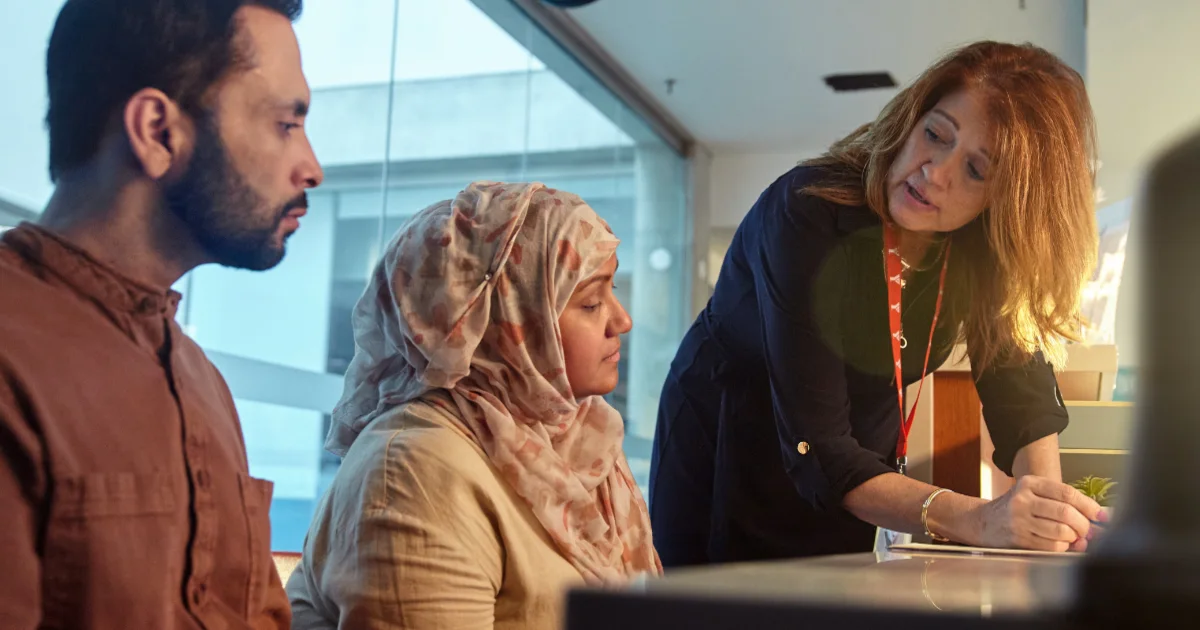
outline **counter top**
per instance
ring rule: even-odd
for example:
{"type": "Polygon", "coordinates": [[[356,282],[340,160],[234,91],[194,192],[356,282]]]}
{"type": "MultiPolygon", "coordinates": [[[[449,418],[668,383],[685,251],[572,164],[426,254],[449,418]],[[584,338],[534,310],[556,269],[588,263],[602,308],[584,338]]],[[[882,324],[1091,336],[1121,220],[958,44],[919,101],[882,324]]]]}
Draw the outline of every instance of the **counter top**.
{"type": "Polygon", "coordinates": [[[637,590],[651,594],[680,594],[713,597],[811,601],[822,604],[950,611],[985,615],[995,613],[1025,613],[1060,607],[1066,600],[1066,570],[1073,560],[1058,558],[1025,558],[935,553],[926,554],[868,553],[791,561],[745,564],[677,571],[659,580],[649,581],[637,590]]]}
{"type": "MultiPolygon", "coordinates": [[[[887,552],[859,554],[674,570],[661,577],[615,593],[578,591],[574,601],[589,599],[588,609],[601,609],[607,626],[625,630],[653,626],[633,617],[652,609],[663,618],[683,623],[667,610],[696,612],[693,606],[701,601],[708,608],[732,607],[742,611],[743,621],[750,623],[744,612],[756,607],[842,609],[883,613],[898,612],[959,618],[1041,618],[1062,610],[1068,602],[1072,564],[1079,558],[983,556],[939,552],[923,553],[887,552]]],[[[676,627],[699,627],[693,620],[676,627]]],[[[704,627],[742,627],[706,623],[704,627]]]]}

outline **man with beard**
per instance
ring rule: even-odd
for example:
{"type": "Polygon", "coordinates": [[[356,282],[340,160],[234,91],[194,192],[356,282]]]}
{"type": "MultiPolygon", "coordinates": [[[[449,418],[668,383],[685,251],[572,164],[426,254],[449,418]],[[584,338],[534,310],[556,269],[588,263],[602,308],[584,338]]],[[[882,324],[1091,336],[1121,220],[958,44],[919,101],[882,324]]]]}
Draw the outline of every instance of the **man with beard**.
{"type": "Polygon", "coordinates": [[[57,188],[37,225],[23,224],[0,238],[0,569],[0,628],[287,628],[291,615],[270,555],[270,483],[249,476],[241,430],[231,395],[220,375],[174,321],[179,295],[169,288],[186,272],[206,262],[262,271],[277,264],[306,207],[305,191],[319,184],[323,176],[303,128],[310,95],[291,23],[300,13],[300,0],[68,0],[59,15],[48,46],[50,172],[57,188]]]}

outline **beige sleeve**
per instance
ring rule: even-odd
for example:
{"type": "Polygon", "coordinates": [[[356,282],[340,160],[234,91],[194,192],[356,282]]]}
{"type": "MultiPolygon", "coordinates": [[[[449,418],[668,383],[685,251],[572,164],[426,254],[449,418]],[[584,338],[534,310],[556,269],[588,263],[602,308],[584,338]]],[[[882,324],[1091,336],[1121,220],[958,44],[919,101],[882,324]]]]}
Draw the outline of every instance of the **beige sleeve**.
{"type": "Polygon", "coordinates": [[[370,473],[383,482],[357,521],[342,525],[357,528],[356,535],[338,536],[353,543],[345,547],[346,557],[326,559],[327,593],[340,611],[339,629],[491,630],[502,573],[502,548],[478,484],[474,482],[472,467],[461,464],[479,459],[458,437],[433,435],[431,439],[390,439],[380,470],[370,473]]]}

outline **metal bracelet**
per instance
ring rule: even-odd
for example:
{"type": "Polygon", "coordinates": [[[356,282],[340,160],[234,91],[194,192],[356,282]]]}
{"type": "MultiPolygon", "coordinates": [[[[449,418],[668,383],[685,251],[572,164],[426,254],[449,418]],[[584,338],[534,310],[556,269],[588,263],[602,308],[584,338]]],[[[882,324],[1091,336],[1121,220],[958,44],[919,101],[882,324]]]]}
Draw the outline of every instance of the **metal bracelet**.
{"type": "Polygon", "coordinates": [[[932,532],[929,527],[928,522],[928,511],[932,502],[936,497],[945,492],[952,492],[947,488],[939,488],[930,494],[923,504],[921,511],[921,523],[926,535],[936,542],[949,542],[950,539],[932,532]]]}

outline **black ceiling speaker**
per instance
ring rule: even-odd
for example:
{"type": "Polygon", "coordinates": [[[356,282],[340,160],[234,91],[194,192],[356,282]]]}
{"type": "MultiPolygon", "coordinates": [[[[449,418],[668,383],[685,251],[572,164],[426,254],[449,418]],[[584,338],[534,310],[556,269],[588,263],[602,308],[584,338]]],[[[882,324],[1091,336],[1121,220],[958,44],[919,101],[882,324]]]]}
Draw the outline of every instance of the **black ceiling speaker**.
{"type": "Polygon", "coordinates": [[[570,8],[581,7],[594,2],[597,0],[542,0],[543,3],[554,6],[564,8],[570,8]]]}
{"type": "Polygon", "coordinates": [[[887,72],[867,72],[869,73],[835,74],[824,77],[824,82],[836,92],[853,91],[897,87],[896,80],[887,72]]]}

